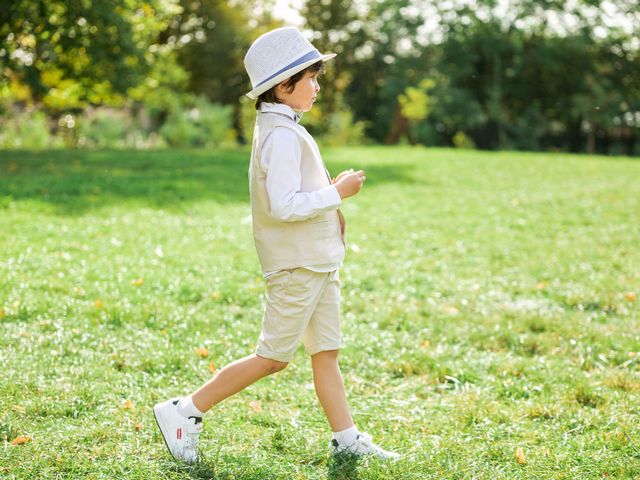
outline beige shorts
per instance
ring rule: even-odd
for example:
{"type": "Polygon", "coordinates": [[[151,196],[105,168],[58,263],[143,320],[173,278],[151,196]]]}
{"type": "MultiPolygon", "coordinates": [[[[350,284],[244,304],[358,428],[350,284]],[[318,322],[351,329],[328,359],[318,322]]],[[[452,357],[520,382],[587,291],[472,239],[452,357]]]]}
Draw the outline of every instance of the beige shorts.
{"type": "Polygon", "coordinates": [[[291,270],[283,270],[275,273],[266,278],[266,303],[262,326],[262,330],[255,353],[261,357],[286,362],[291,360],[301,340],[310,356],[322,351],[339,349],[341,345],[340,316],[340,283],[338,271],[319,273],[301,267],[291,270]]]}

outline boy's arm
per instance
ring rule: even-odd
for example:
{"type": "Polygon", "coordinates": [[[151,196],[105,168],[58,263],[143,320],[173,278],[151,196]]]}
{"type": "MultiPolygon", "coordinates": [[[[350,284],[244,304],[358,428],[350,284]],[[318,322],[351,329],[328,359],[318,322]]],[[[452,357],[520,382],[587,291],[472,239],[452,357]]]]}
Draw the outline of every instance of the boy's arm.
{"type": "Polygon", "coordinates": [[[326,211],[335,210],[341,203],[341,197],[335,185],[330,185],[320,190],[309,192],[301,192],[301,176],[300,172],[301,156],[301,149],[296,133],[287,128],[275,128],[264,142],[261,156],[262,165],[266,172],[266,187],[270,203],[272,217],[282,221],[299,221],[308,219],[326,211]]]}

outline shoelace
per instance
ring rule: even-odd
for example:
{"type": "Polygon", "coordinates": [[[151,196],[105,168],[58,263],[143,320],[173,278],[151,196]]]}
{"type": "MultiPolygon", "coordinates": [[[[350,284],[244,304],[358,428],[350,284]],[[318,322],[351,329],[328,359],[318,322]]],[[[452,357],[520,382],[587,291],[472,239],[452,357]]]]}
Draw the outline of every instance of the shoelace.
{"type": "Polygon", "coordinates": [[[364,433],[360,433],[358,437],[360,440],[360,444],[368,448],[371,453],[375,452],[384,458],[395,458],[397,454],[385,450],[374,443],[373,443],[371,435],[364,433]]]}
{"type": "MultiPolygon", "coordinates": [[[[357,436],[355,441],[352,443],[347,445],[343,444],[342,450],[348,450],[354,452],[352,453],[357,453],[360,449],[359,447],[363,445],[369,448],[375,448],[376,446],[372,443],[372,438],[369,434],[360,432],[357,436]]],[[[336,442],[336,446],[338,445],[336,442]]]]}
{"type": "Polygon", "coordinates": [[[349,451],[355,454],[362,453],[375,453],[384,458],[395,458],[399,455],[385,450],[374,443],[370,434],[360,432],[357,437],[356,441],[349,445],[343,446],[339,451],[349,451]]]}
{"type": "Polygon", "coordinates": [[[360,440],[360,443],[364,445],[366,447],[372,450],[378,451],[380,450],[378,446],[373,443],[371,435],[370,435],[366,433],[359,433],[358,436],[358,440],[360,440]]]}

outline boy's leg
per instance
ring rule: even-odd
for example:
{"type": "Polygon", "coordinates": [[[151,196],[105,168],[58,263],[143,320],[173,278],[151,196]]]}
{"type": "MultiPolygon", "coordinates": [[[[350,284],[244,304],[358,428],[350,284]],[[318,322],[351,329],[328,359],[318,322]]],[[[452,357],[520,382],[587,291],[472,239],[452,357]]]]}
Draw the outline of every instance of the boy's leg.
{"type": "Polygon", "coordinates": [[[338,362],[338,350],[330,350],[317,353],[311,357],[315,390],[333,432],[337,432],[342,431],[354,425],[349,409],[343,380],[338,362]]]}
{"type": "Polygon", "coordinates": [[[357,455],[372,454],[384,459],[400,457],[395,453],[387,451],[376,445],[368,434],[359,432],[354,423],[350,413],[343,380],[338,362],[338,355],[341,344],[340,321],[340,285],[338,271],[330,273],[328,281],[304,334],[303,339],[308,352],[311,356],[315,387],[317,395],[333,432],[331,443],[331,448],[335,454],[346,452],[357,455]]]}
{"type": "Polygon", "coordinates": [[[327,273],[324,288],[308,325],[303,336],[303,341],[307,350],[311,357],[315,390],[333,432],[340,432],[355,425],[349,411],[342,375],[338,363],[338,355],[341,344],[340,309],[340,286],[339,271],[327,273]]]}
{"type": "Polygon", "coordinates": [[[261,334],[255,353],[228,365],[193,394],[181,399],[173,399],[154,405],[154,414],[168,448],[174,457],[190,462],[196,461],[198,457],[197,450],[198,435],[202,427],[202,415],[218,403],[252,384],[261,378],[281,370],[286,367],[296,348],[315,307],[325,276],[301,268],[292,270],[284,270],[269,276],[267,280],[267,301],[261,334]]]}
{"type": "Polygon", "coordinates": [[[251,355],[228,365],[219,372],[208,382],[192,395],[181,399],[171,399],[154,405],[154,415],[168,449],[175,458],[191,463],[197,461],[198,457],[197,447],[198,437],[202,429],[202,415],[214,405],[243,389],[263,377],[281,370],[286,367],[287,363],[263,358],[256,355],[251,355]]]}
{"type": "Polygon", "coordinates": [[[197,390],[192,396],[193,403],[198,410],[205,413],[212,407],[227,398],[244,389],[258,380],[268,375],[278,372],[286,367],[288,363],[264,358],[257,355],[253,354],[234,362],[226,366],[221,370],[209,381],[197,390]]]}
{"type": "Polygon", "coordinates": [[[275,373],[285,368],[298,345],[303,331],[313,311],[315,304],[314,295],[321,290],[322,276],[301,268],[292,270],[283,270],[271,275],[267,279],[267,302],[262,324],[262,330],[255,353],[232,363],[224,368],[191,396],[192,403],[197,409],[204,413],[216,404],[242,390],[258,380],[270,374],[275,373]],[[296,294],[288,294],[289,290],[296,294]]]}
{"type": "Polygon", "coordinates": [[[385,450],[374,443],[368,434],[359,432],[355,426],[349,411],[344,385],[337,359],[339,350],[320,351],[312,355],[312,365],[314,377],[314,383],[318,397],[333,431],[333,436],[331,444],[334,453],[338,454],[346,452],[359,456],[369,454],[374,455],[382,459],[396,459],[400,457],[397,453],[385,450]]]}
{"type": "Polygon", "coordinates": [[[338,363],[338,355],[341,344],[340,311],[340,286],[339,272],[335,271],[327,274],[324,288],[308,325],[303,336],[303,341],[307,350],[311,357],[315,390],[333,432],[338,432],[353,427],[354,423],[350,414],[342,376],[338,363]]]}

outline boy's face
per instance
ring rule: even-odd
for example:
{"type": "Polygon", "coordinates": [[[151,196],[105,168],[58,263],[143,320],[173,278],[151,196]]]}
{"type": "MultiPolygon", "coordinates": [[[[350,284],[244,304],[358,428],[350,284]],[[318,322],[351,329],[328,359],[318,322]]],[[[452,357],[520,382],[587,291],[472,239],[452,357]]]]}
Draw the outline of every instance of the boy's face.
{"type": "Polygon", "coordinates": [[[289,94],[281,83],[277,89],[277,96],[282,102],[297,111],[308,112],[312,107],[317,97],[317,93],[321,90],[317,80],[318,72],[306,72],[304,76],[295,85],[294,90],[289,94]]]}

